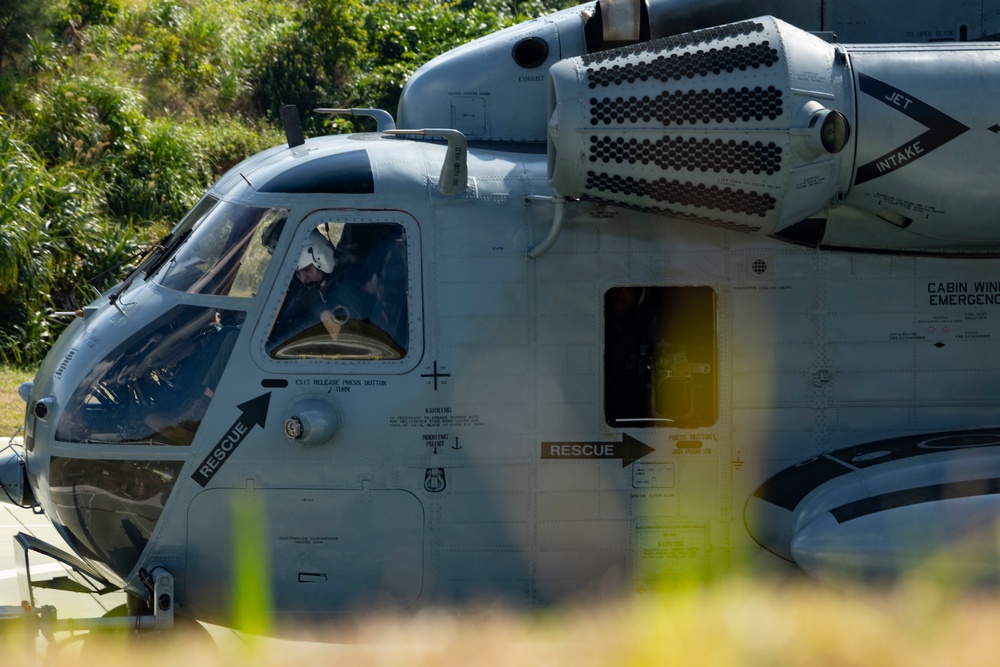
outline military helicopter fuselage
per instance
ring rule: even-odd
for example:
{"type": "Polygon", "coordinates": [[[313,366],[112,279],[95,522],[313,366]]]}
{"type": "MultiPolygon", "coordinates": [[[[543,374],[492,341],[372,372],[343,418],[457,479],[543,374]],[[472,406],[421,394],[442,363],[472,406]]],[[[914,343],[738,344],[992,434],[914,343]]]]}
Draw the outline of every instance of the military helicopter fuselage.
{"type": "Polygon", "coordinates": [[[985,10],[936,6],[906,13],[854,3],[621,3],[602,0],[484,38],[428,64],[407,85],[396,124],[378,113],[378,131],[289,141],[233,167],[127,280],[84,309],[52,348],[29,391],[24,457],[6,467],[4,486],[33,498],[88,567],[154,608],[149,572],[172,575],[176,613],[216,623],[232,622],[235,561],[255,552],[275,619],[325,621],[373,611],[523,607],[707,580],[719,573],[794,564],[820,576],[895,577],[945,553],[976,581],[995,581],[1000,449],[1000,360],[990,353],[1000,334],[1000,281],[995,196],[1000,48],[973,40],[996,31],[985,10]],[[852,46],[851,41],[923,43],[852,46]]]}

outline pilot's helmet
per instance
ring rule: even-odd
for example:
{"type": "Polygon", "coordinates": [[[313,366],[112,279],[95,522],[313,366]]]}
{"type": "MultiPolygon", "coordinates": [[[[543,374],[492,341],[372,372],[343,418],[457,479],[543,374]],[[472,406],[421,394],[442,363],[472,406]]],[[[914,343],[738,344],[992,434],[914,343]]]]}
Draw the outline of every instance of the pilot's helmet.
{"type": "Polygon", "coordinates": [[[335,265],[333,245],[317,230],[313,230],[308,238],[306,245],[302,251],[297,266],[297,271],[312,265],[327,274],[332,273],[335,265]]]}

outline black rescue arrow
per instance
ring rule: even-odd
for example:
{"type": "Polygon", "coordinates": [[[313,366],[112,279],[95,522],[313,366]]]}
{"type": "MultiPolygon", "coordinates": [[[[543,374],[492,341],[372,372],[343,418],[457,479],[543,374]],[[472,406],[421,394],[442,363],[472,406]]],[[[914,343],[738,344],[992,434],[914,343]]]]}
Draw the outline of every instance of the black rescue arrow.
{"type": "Polygon", "coordinates": [[[255,425],[264,428],[271,394],[269,392],[258,397],[245,402],[236,406],[241,412],[240,416],[218,442],[192,475],[193,479],[204,487],[228,459],[255,425]]]}
{"type": "Polygon", "coordinates": [[[541,459],[621,459],[623,468],[654,451],[655,449],[624,433],[621,443],[603,441],[595,442],[541,442],[541,459]]]}

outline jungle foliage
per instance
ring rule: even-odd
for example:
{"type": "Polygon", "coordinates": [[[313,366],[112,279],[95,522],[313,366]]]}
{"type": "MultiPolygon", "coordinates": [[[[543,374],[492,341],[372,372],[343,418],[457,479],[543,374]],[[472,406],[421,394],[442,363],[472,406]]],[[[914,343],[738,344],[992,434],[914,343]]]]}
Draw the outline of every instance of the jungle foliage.
{"type": "MultiPolygon", "coordinates": [[[[0,362],[25,367],[38,361],[67,320],[52,313],[77,309],[120,280],[138,255],[179,220],[216,178],[248,155],[285,141],[277,123],[281,106],[294,103],[300,108],[374,106],[394,111],[407,76],[438,53],[498,29],[575,3],[568,0],[37,0],[0,0],[0,362]]],[[[352,131],[351,122],[305,114],[307,135],[352,131]]]]}

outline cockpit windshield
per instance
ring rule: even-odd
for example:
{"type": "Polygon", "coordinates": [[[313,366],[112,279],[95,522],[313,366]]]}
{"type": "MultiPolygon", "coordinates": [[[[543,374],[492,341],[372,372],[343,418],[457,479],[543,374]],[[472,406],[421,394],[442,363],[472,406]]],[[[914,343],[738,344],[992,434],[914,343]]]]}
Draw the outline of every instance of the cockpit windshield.
{"type": "Polygon", "coordinates": [[[256,294],[271,255],[268,251],[277,240],[277,233],[288,214],[288,209],[247,206],[228,202],[206,199],[195,208],[175,234],[179,242],[171,256],[163,262],[153,276],[153,281],[169,289],[190,293],[220,296],[251,297],[256,294]]]}
{"type": "Polygon", "coordinates": [[[242,311],[227,310],[190,305],[174,307],[113,349],[93,367],[67,401],[55,437],[64,442],[111,444],[190,445],[206,411],[231,354],[246,314],[242,311]]]}

